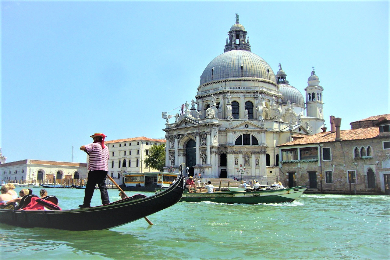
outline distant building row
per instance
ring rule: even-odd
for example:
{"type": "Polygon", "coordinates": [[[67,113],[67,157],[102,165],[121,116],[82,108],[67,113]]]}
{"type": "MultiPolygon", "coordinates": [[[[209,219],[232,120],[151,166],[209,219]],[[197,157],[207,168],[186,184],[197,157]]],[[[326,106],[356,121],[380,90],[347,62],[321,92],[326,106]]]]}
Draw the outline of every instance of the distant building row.
{"type": "MultiPolygon", "coordinates": [[[[60,184],[77,183],[78,180],[85,180],[87,177],[87,163],[60,162],[54,161],[33,160],[27,159],[24,160],[6,163],[4,162],[0,164],[0,178],[3,182],[26,183],[38,184],[45,183],[56,183],[60,184]]],[[[109,147],[110,156],[108,164],[109,172],[110,176],[120,184],[123,182],[122,178],[124,173],[131,173],[156,172],[157,170],[146,166],[144,162],[148,155],[150,147],[155,144],[162,144],[166,141],[162,139],[155,139],[143,137],[132,138],[106,141],[105,144],[109,147]]]]}

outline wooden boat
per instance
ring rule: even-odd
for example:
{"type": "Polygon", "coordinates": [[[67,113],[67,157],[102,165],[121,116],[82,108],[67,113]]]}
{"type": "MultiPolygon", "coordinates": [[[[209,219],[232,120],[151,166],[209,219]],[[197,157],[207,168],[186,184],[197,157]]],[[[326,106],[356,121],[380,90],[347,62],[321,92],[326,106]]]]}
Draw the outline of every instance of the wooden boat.
{"type": "Polygon", "coordinates": [[[67,210],[18,210],[0,209],[0,223],[23,227],[38,227],[78,231],[108,229],[134,221],[145,217],[167,208],[173,205],[179,201],[183,192],[183,177],[181,174],[177,181],[168,189],[149,197],[140,194],[102,206],[88,208],[67,210]]]}
{"type": "Polygon", "coordinates": [[[219,203],[223,203],[232,204],[236,203],[243,204],[275,203],[291,202],[299,198],[303,193],[306,189],[306,187],[292,187],[294,188],[275,189],[261,190],[257,191],[251,190],[242,190],[244,191],[237,190],[233,191],[233,189],[225,191],[217,191],[213,193],[209,193],[201,192],[194,193],[184,192],[182,197],[180,201],[189,202],[194,202],[209,201],[219,203]]]}
{"type": "Polygon", "coordinates": [[[130,191],[150,191],[154,192],[154,191],[162,189],[167,188],[172,184],[179,174],[163,172],[164,173],[158,172],[148,172],[146,173],[128,173],[124,174],[124,184],[120,186],[123,190],[130,191]]]}

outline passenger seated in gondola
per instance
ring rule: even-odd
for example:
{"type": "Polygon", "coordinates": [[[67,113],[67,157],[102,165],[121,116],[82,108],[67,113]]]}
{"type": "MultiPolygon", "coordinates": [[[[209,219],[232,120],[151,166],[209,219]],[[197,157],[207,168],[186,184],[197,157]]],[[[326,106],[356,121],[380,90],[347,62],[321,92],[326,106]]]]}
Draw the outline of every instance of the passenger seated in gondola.
{"type": "Polygon", "coordinates": [[[188,176],[190,177],[186,180],[186,187],[188,190],[188,192],[192,193],[192,189],[193,189],[195,193],[196,191],[196,187],[192,176],[188,176]]]}
{"type": "Polygon", "coordinates": [[[48,201],[56,205],[58,205],[58,201],[57,197],[50,195],[52,196],[48,196],[48,194],[47,190],[43,189],[41,189],[40,192],[40,198],[43,200],[48,201]]]}
{"type": "Polygon", "coordinates": [[[15,185],[13,183],[9,183],[5,185],[7,186],[9,190],[8,191],[8,195],[9,193],[12,197],[14,199],[18,197],[18,195],[15,191],[14,188],[15,190],[15,185]]]}
{"type": "Polygon", "coordinates": [[[40,197],[43,198],[47,196],[48,194],[46,190],[45,189],[41,189],[40,192],[40,197]]]}
{"type": "Polygon", "coordinates": [[[8,194],[8,190],[9,190],[7,186],[8,185],[2,185],[1,188],[0,201],[0,205],[4,205],[9,201],[13,199],[12,196],[13,195],[8,194]]]}
{"type": "MultiPolygon", "coordinates": [[[[23,189],[19,191],[19,196],[18,198],[12,199],[5,203],[7,206],[10,205],[11,205],[11,206],[16,208],[17,205],[21,206],[20,205],[22,198],[28,195],[29,195],[29,190],[27,189],[23,189]]],[[[10,207],[6,207],[7,209],[10,207]]]]}

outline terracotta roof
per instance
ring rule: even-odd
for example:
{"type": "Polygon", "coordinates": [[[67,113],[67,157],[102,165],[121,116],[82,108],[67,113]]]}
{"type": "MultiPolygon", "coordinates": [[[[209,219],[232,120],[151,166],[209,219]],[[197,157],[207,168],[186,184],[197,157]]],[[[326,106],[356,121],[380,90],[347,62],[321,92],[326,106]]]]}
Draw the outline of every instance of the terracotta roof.
{"type": "Polygon", "coordinates": [[[390,114],[384,114],[382,115],[372,116],[365,119],[359,120],[354,122],[365,121],[373,121],[377,120],[382,117],[387,118],[385,119],[390,120],[390,114]]]}
{"type": "MultiPolygon", "coordinates": [[[[371,127],[367,128],[361,128],[349,130],[340,130],[340,137],[342,141],[369,139],[373,138],[379,135],[379,127],[371,127]]],[[[293,145],[312,144],[317,144],[321,143],[334,142],[336,138],[336,133],[328,132],[322,132],[316,134],[297,139],[297,140],[285,143],[277,146],[289,146],[293,145]]]]}
{"type": "Polygon", "coordinates": [[[137,137],[124,139],[120,139],[108,141],[105,141],[105,144],[116,143],[124,142],[137,141],[142,141],[159,142],[164,143],[167,141],[164,139],[156,139],[144,137],[143,136],[141,137],[137,137]]]}

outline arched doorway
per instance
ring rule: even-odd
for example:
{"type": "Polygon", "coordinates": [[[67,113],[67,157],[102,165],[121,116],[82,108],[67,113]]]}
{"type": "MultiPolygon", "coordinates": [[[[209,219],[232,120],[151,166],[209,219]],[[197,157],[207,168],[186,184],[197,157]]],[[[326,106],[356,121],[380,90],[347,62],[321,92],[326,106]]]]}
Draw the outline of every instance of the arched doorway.
{"type": "Polygon", "coordinates": [[[186,144],[186,167],[190,168],[189,169],[187,174],[190,176],[194,176],[194,167],[196,164],[196,142],[192,139],[190,139],[186,144]]]}
{"type": "Polygon", "coordinates": [[[44,172],[42,170],[38,170],[37,179],[39,183],[43,183],[44,172]]]}
{"type": "Polygon", "coordinates": [[[56,175],[56,179],[58,180],[62,179],[63,176],[62,171],[57,171],[56,175]]]}
{"type": "Polygon", "coordinates": [[[368,188],[373,188],[374,190],[375,186],[375,174],[374,172],[370,167],[367,172],[367,182],[368,188]]]}

